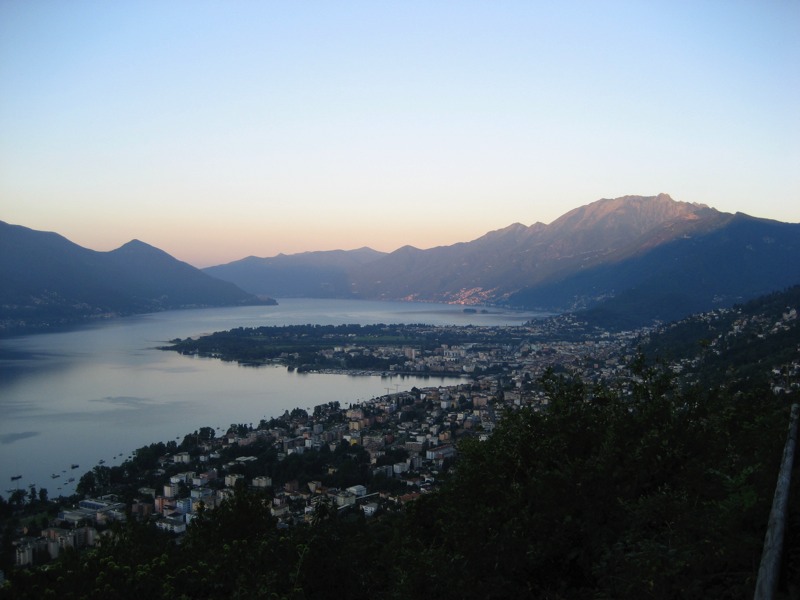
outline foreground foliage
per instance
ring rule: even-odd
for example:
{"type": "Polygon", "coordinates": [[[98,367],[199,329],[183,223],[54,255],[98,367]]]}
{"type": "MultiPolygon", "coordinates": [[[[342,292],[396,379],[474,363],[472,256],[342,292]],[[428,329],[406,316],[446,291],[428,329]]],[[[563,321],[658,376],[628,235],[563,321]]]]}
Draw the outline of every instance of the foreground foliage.
{"type": "MultiPolygon", "coordinates": [[[[461,459],[440,492],[422,497],[402,512],[368,520],[357,514],[339,514],[327,504],[319,505],[312,525],[279,531],[263,498],[241,490],[230,502],[197,518],[180,546],[142,524],[126,524],[107,544],[81,555],[70,553],[46,570],[12,572],[4,593],[19,598],[321,598],[335,596],[353,598],[750,598],[752,593],[788,420],[788,403],[759,388],[733,395],[723,391],[676,390],[661,371],[643,368],[632,394],[609,387],[589,388],[577,380],[549,375],[544,381],[551,402],[545,411],[522,410],[506,416],[489,441],[466,440],[460,444],[461,459]]],[[[800,509],[790,515],[783,586],[797,582],[800,553],[800,509]]]]}

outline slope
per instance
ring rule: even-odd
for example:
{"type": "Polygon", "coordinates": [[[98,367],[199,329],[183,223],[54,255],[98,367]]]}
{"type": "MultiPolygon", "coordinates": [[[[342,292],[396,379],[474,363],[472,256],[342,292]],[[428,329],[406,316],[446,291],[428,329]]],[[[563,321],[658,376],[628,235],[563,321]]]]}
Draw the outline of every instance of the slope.
{"type": "Polygon", "coordinates": [[[112,252],[98,252],[84,248],[55,233],[35,231],[24,227],[0,222],[0,331],[6,333],[57,326],[92,318],[189,307],[255,304],[264,302],[229,283],[217,280],[153,247],[138,241],[133,241],[112,252]]]}
{"type": "Polygon", "coordinates": [[[265,294],[276,297],[348,297],[352,294],[350,273],[365,265],[382,257],[385,254],[365,247],[356,250],[346,251],[342,250],[310,252],[288,255],[281,254],[270,258],[249,257],[226,264],[206,268],[203,272],[222,280],[231,282],[253,294],[265,294]]]}

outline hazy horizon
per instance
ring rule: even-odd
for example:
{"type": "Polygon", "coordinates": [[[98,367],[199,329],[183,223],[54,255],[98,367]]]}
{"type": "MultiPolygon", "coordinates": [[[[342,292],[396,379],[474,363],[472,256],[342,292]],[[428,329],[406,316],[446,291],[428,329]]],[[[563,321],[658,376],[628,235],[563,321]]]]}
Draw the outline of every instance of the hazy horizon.
{"type": "Polygon", "coordinates": [[[87,248],[106,252],[137,238],[199,268],[255,256],[365,247],[390,252],[404,245],[426,248],[468,241],[515,223],[551,222],[568,211],[602,198],[668,193],[677,201],[702,203],[726,212],[800,223],[800,35],[800,4],[725,2],[499,3],[271,3],[161,2],[111,3],[79,1],[69,3],[5,2],[0,9],[0,219],[37,230],[54,231],[87,248]]]}
{"type": "MultiPolygon", "coordinates": [[[[232,259],[219,262],[211,262],[207,264],[196,264],[173,255],[176,258],[188,262],[197,268],[203,269],[208,267],[219,266],[251,257],[260,258],[272,258],[282,255],[288,255],[312,253],[330,251],[350,251],[362,249],[369,249],[376,250],[381,252],[390,253],[404,246],[414,245],[412,244],[402,244],[401,246],[395,247],[388,250],[384,250],[365,245],[359,246],[332,248],[311,248],[303,250],[298,250],[294,252],[285,252],[279,251],[274,254],[268,255],[245,254],[232,259]]],[[[103,252],[112,251],[132,241],[139,241],[157,247],[162,250],[164,249],[143,239],[136,237],[121,242],[114,246],[107,248],[92,248],[79,243],[58,231],[51,232],[64,236],[72,242],[92,250],[103,252]]],[[[429,249],[437,246],[450,245],[462,242],[469,242],[495,230],[488,230],[473,238],[462,240],[457,240],[451,244],[438,244],[424,247],[414,246],[420,249],[429,249]]],[[[8,223],[12,225],[20,225],[24,227],[29,227],[21,223],[8,223]]],[[[769,218],[759,215],[748,215],[759,218],[769,218]]],[[[509,227],[515,223],[509,223],[502,228],[509,227]]],[[[567,210],[565,214],[576,208],[580,208],[576,206],[572,209],[567,210]]],[[[532,223],[524,223],[522,224],[529,227],[532,223]]]]}

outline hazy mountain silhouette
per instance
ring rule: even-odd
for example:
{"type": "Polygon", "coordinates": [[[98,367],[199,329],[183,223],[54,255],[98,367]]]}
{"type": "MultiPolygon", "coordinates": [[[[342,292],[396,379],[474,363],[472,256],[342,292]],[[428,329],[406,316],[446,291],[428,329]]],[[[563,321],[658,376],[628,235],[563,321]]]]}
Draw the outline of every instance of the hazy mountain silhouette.
{"type": "Polygon", "coordinates": [[[657,320],[672,320],[696,312],[738,303],[800,282],[800,225],[720,212],[703,205],[678,202],[663,194],[653,197],[630,196],[600,200],[570,211],[552,223],[527,226],[516,223],[472,241],[424,250],[406,246],[388,254],[365,248],[349,251],[310,252],[266,258],[251,257],[200,271],[156,248],[135,240],[109,253],[85,249],[56,234],[36,231],[0,222],[0,321],[5,332],[19,325],[49,325],[104,315],[127,314],[184,307],[250,304],[260,302],[253,296],[371,298],[505,305],[553,311],[577,311],[601,325],[631,327],[657,320]]]}
{"type": "Polygon", "coordinates": [[[406,246],[385,255],[365,248],[354,252],[319,252],[263,259],[250,258],[206,270],[219,278],[234,282],[247,291],[275,295],[326,296],[501,304],[557,311],[593,308],[587,315],[604,322],[625,326],[645,323],[653,319],[673,319],[696,311],[731,304],[800,282],[800,226],[721,212],[703,205],[675,201],[664,193],[653,197],[631,196],[600,200],[570,211],[549,225],[539,223],[529,226],[516,223],[468,242],[424,250],[406,246]]]}
{"type": "Polygon", "coordinates": [[[363,266],[386,255],[369,248],[361,248],[356,250],[348,251],[339,250],[331,251],[308,252],[290,255],[281,254],[270,258],[260,258],[252,256],[227,264],[203,269],[208,274],[233,283],[252,293],[265,294],[276,297],[347,297],[352,295],[352,284],[350,274],[363,266]]]}
{"type": "Polygon", "coordinates": [[[111,252],[99,252],[84,248],[55,233],[38,231],[0,222],[0,332],[55,326],[95,317],[140,313],[188,307],[260,304],[265,302],[227,282],[220,281],[150,245],[134,240],[111,252]]]}

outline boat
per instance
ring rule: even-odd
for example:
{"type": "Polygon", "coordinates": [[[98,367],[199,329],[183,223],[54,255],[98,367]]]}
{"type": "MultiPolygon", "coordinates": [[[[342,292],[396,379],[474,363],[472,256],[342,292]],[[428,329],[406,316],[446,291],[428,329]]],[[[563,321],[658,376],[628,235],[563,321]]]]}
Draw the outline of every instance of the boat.
{"type": "Polygon", "coordinates": [[[52,474],[51,477],[52,479],[59,478],[60,476],[60,474],[52,474]]]}
{"type": "Polygon", "coordinates": [[[69,484],[70,483],[71,483],[75,481],[75,479],[76,478],[72,477],[67,480],[69,484]]]}
{"type": "Polygon", "coordinates": [[[105,461],[106,460],[103,459],[99,460],[99,464],[101,464],[101,465],[105,463],[105,461]]]}
{"type": "Polygon", "coordinates": [[[71,469],[75,469],[79,467],[79,464],[71,464],[71,469]]]}
{"type": "Polygon", "coordinates": [[[16,476],[11,476],[11,480],[14,481],[21,479],[23,477],[20,475],[14,475],[16,476]]]}

